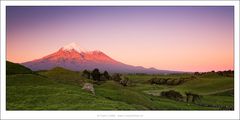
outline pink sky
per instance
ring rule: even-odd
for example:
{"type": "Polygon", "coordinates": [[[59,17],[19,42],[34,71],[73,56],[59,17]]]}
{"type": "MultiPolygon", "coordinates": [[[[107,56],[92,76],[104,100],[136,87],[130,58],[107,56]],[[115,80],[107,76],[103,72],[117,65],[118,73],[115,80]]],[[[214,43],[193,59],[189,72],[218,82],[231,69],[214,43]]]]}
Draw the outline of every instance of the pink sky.
{"type": "Polygon", "coordinates": [[[131,65],[147,67],[153,67],[159,69],[190,71],[199,71],[224,70],[233,69],[233,50],[234,41],[233,38],[233,7],[7,7],[7,60],[19,63],[24,62],[43,57],[56,51],[61,47],[73,42],[77,43],[82,47],[89,50],[100,50],[116,60],[131,65]]]}

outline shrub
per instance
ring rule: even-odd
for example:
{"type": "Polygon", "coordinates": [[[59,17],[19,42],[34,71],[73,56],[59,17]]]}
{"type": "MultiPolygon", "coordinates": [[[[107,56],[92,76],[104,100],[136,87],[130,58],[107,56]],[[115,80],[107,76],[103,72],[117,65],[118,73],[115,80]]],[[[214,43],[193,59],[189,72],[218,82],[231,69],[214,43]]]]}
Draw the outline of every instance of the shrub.
{"type": "Polygon", "coordinates": [[[95,95],[95,91],[92,83],[85,83],[83,87],[81,88],[83,89],[89,92],[90,92],[95,95]]]}
{"type": "Polygon", "coordinates": [[[151,84],[154,84],[154,80],[157,78],[152,78],[147,81],[151,84]]]}
{"type": "Polygon", "coordinates": [[[128,77],[124,77],[124,79],[120,80],[120,84],[124,86],[127,86],[131,83],[130,82],[128,77]]]}
{"type": "Polygon", "coordinates": [[[172,85],[179,85],[180,84],[182,80],[180,79],[176,79],[172,81],[172,85]]]}
{"type": "Polygon", "coordinates": [[[184,98],[183,97],[179,92],[172,90],[168,91],[165,91],[161,92],[161,96],[166,97],[170,99],[172,99],[180,101],[184,98]]]}
{"type": "Polygon", "coordinates": [[[202,96],[199,95],[194,93],[189,92],[185,92],[186,97],[186,101],[189,102],[193,102],[194,103],[198,100],[200,100],[202,96]]]}
{"type": "Polygon", "coordinates": [[[176,79],[170,79],[172,80],[167,80],[167,85],[173,85],[173,84],[175,80],[176,79]]]}
{"type": "Polygon", "coordinates": [[[154,77],[156,78],[152,78],[148,81],[152,84],[166,84],[166,83],[168,79],[169,78],[165,79],[167,78],[158,78],[154,77]]]}
{"type": "Polygon", "coordinates": [[[112,75],[112,79],[115,81],[120,82],[121,78],[121,75],[117,73],[116,73],[112,75]]]}
{"type": "Polygon", "coordinates": [[[108,79],[102,74],[100,77],[100,81],[104,81],[108,79]]]}
{"type": "Polygon", "coordinates": [[[169,79],[167,78],[163,79],[165,78],[161,79],[160,80],[160,84],[166,84],[169,79]]]}

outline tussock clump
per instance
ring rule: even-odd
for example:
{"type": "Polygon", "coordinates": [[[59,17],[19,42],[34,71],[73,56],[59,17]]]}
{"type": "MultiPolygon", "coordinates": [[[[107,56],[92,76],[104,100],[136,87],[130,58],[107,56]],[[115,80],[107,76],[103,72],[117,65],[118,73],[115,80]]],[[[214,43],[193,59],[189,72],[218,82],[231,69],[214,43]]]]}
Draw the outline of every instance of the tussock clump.
{"type": "Polygon", "coordinates": [[[94,84],[89,83],[85,83],[82,89],[87,91],[90,92],[95,95],[95,91],[93,85],[94,84]]]}

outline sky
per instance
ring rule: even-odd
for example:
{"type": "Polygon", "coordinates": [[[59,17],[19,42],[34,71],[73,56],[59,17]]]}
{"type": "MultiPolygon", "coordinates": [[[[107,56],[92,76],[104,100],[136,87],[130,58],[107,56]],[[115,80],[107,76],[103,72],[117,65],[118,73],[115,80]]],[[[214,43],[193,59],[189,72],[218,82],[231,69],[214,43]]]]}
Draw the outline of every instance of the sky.
{"type": "Polygon", "coordinates": [[[149,7],[143,6],[107,7],[102,6],[68,7],[64,6],[60,7],[47,6],[49,7],[13,6],[7,6],[7,60],[18,63],[20,63],[40,58],[51,53],[55,52],[62,47],[70,43],[74,42],[83,48],[89,50],[99,50],[116,60],[131,65],[147,67],[153,67],[158,69],[188,71],[211,71],[226,70],[233,69],[234,65],[234,9],[230,6],[187,7],[167,6],[149,7]]]}

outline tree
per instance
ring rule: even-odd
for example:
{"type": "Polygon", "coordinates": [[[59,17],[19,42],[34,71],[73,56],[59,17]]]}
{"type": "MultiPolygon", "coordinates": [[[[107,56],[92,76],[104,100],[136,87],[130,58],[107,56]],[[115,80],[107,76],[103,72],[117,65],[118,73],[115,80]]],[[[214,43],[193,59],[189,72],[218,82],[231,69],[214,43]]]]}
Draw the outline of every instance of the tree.
{"type": "Polygon", "coordinates": [[[198,72],[194,72],[194,75],[199,76],[201,74],[198,72]]]}
{"type": "Polygon", "coordinates": [[[93,79],[93,80],[98,81],[100,80],[101,73],[100,75],[99,69],[95,68],[92,72],[91,75],[93,79]]]}
{"type": "Polygon", "coordinates": [[[101,74],[100,79],[100,81],[104,81],[108,79],[103,75],[105,74],[101,74]]]}
{"type": "Polygon", "coordinates": [[[108,81],[110,78],[110,76],[107,71],[104,71],[103,75],[108,81]]]}
{"type": "Polygon", "coordinates": [[[121,78],[121,75],[118,73],[116,73],[112,75],[112,79],[115,81],[120,82],[121,78]]]}
{"type": "Polygon", "coordinates": [[[82,76],[88,79],[90,79],[91,75],[91,73],[87,70],[85,69],[83,72],[82,76]]]}
{"type": "Polygon", "coordinates": [[[147,80],[151,83],[149,84],[156,84],[157,78],[155,77],[153,78],[152,78],[149,80],[147,80]]]}
{"type": "Polygon", "coordinates": [[[124,79],[120,80],[120,84],[122,84],[123,86],[127,86],[131,83],[130,82],[128,77],[124,77],[124,79]]]}

